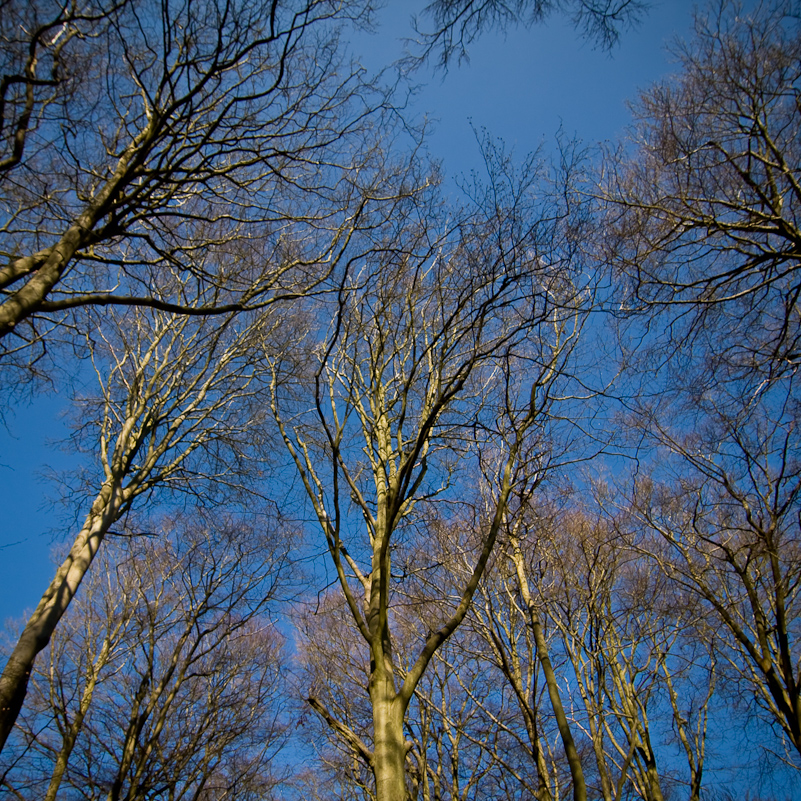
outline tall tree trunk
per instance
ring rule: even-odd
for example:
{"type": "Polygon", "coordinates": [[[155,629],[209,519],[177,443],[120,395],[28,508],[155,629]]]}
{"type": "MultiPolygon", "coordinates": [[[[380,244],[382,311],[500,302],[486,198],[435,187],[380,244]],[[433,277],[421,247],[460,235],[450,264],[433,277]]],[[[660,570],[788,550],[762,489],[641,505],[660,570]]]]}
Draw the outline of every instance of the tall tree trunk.
{"type": "Polygon", "coordinates": [[[570,728],[561,700],[556,676],[551,664],[542,627],[534,608],[530,605],[529,610],[539,660],[542,665],[548,691],[565,752],[573,782],[573,793],[574,801],[587,801],[586,786],[580,759],[577,752],[570,728]]]}
{"type": "Polygon", "coordinates": [[[536,801],[553,801],[550,785],[549,773],[539,733],[536,682],[532,689],[530,703],[524,688],[524,681],[519,656],[514,648],[507,654],[504,644],[489,623],[488,630],[503,672],[507,678],[517,698],[529,739],[531,754],[537,770],[537,790],[535,794],[536,801]]]}
{"type": "Polygon", "coordinates": [[[373,768],[375,777],[377,801],[406,801],[407,793],[405,776],[406,746],[403,729],[404,707],[401,699],[397,695],[391,679],[377,681],[373,687],[372,699],[374,734],[374,759],[373,768]]]}
{"type": "Polygon", "coordinates": [[[558,684],[549,656],[545,638],[535,605],[532,599],[526,574],[523,556],[516,536],[509,536],[512,547],[512,558],[517,573],[521,594],[528,610],[536,647],[537,655],[543,670],[550,699],[568,763],[573,783],[573,793],[574,801],[587,801],[586,785],[580,760],[560,696],[558,684]]]}
{"type": "Polygon", "coordinates": [[[106,665],[111,648],[111,642],[108,636],[103,644],[100,654],[90,668],[86,683],[77,712],[71,724],[65,728],[62,745],[55,763],[50,782],[44,801],[55,801],[68,763],[76,741],[83,727],[84,720],[90,706],[100,670],[106,665]]]}
{"type": "Polygon", "coordinates": [[[68,555],[58,569],[54,577],[24,629],[5,666],[0,682],[0,752],[2,750],[21,710],[36,657],[48,644],[55,629],[68,607],[97,552],[108,529],[117,518],[121,505],[119,494],[110,484],[106,484],[96,499],[89,514],[68,555]]]}

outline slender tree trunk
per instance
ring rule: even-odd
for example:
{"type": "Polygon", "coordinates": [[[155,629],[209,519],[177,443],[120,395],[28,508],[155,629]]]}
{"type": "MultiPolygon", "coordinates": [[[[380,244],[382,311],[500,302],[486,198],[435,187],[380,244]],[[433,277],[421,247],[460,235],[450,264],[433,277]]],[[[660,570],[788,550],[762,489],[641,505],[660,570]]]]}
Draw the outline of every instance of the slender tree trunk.
{"type": "Polygon", "coordinates": [[[129,717],[129,723],[126,731],[122,753],[115,778],[109,790],[106,801],[119,801],[125,778],[131,766],[136,745],[142,728],[149,714],[147,710],[140,714],[140,710],[144,700],[150,689],[151,670],[140,676],[140,681],[129,717]]]}
{"type": "Polygon", "coordinates": [[[646,729],[641,737],[643,744],[639,750],[645,764],[646,770],[646,777],[648,784],[650,797],[648,801],[664,801],[654,753],[650,742],[650,738],[646,729]]]}
{"type": "Polygon", "coordinates": [[[107,662],[111,647],[110,639],[108,637],[104,642],[100,654],[92,666],[81,699],[77,712],[72,722],[66,729],[61,747],[52,773],[50,783],[44,801],[55,801],[59,789],[71,754],[78,736],[82,729],[84,720],[91,703],[99,672],[107,662]]]}
{"type": "Polygon", "coordinates": [[[106,484],[95,501],[92,508],[67,557],[58,569],[54,577],[24,629],[8,660],[0,680],[0,750],[1,752],[21,710],[36,657],[48,644],[55,628],[68,607],[97,552],[108,529],[116,519],[121,505],[119,494],[110,484],[106,484]]]}
{"type": "Polygon", "coordinates": [[[512,536],[510,540],[512,544],[512,557],[518,577],[522,597],[528,609],[538,657],[542,666],[550,699],[568,763],[573,783],[573,793],[574,801],[587,801],[586,785],[581,764],[561,699],[557,680],[550,661],[546,642],[540,621],[530,593],[523,557],[517,538],[512,536]]]}
{"type": "Polygon", "coordinates": [[[537,649],[537,654],[542,666],[550,699],[570,770],[574,788],[574,801],[587,801],[586,785],[581,764],[564,709],[561,700],[556,676],[551,664],[544,635],[540,621],[533,607],[529,607],[530,616],[537,649]]]}
{"type": "MultiPolygon", "coordinates": [[[[536,797],[537,801],[553,801],[553,795],[550,788],[550,777],[539,733],[538,718],[538,711],[536,703],[536,696],[533,691],[531,704],[526,702],[523,708],[523,715],[529,738],[532,756],[537,770],[537,786],[536,797]]],[[[517,697],[523,698],[521,681],[521,691],[517,697]]]]}
{"type": "Polygon", "coordinates": [[[500,662],[501,669],[507,678],[516,696],[521,712],[529,739],[531,754],[537,770],[537,790],[535,794],[536,801],[554,801],[550,788],[550,779],[538,728],[538,717],[536,683],[531,692],[531,701],[530,703],[524,690],[523,676],[519,657],[514,647],[507,655],[504,644],[494,631],[491,622],[488,627],[491,639],[500,662]]]}

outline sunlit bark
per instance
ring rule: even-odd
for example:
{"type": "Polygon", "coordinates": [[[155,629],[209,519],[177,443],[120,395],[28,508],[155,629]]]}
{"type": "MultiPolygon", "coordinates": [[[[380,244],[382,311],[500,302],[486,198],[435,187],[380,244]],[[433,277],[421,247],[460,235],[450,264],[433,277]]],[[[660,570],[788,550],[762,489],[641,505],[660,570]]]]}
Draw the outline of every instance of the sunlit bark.
{"type": "Polygon", "coordinates": [[[213,325],[153,312],[132,310],[116,317],[106,315],[103,332],[88,338],[86,344],[94,360],[100,391],[94,407],[84,400],[86,415],[79,424],[98,452],[103,481],[70,550],[28,622],[10,656],[0,681],[0,747],[4,744],[19,713],[36,656],[45,647],[83,580],[111,527],[130,508],[136,498],[161,485],[180,486],[183,471],[194,459],[200,471],[192,478],[196,491],[203,492],[204,482],[241,483],[241,478],[227,475],[229,467],[212,454],[228,439],[234,455],[257,423],[243,408],[251,392],[252,371],[248,368],[246,355],[261,321],[254,329],[228,318],[213,325]]]}
{"type": "Polygon", "coordinates": [[[574,350],[592,292],[575,284],[570,251],[557,218],[548,237],[540,238],[532,195],[534,173],[524,175],[506,210],[498,209],[504,175],[492,175],[491,213],[461,222],[459,238],[442,226],[438,201],[433,195],[425,206],[409,203],[402,227],[397,220],[372,257],[368,275],[342,290],[333,328],[303,331],[311,352],[302,372],[287,360],[270,357],[272,410],[325,539],[349,612],[370,654],[369,690],[373,722],[373,770],[378,801],[402,798],[406,795],[405,764],[410,746],[404,739],[403,720],[416,688],[435,653],[462,623],[494,547],[514,490],[534,478],[521,465],[521,454],[548,447],[539,439],[550,413],[552,395],[574,350]],[[464,450],[461,457],[486,474],[488,504],[478,517],[472,566],[442,613],[419,642],[401,678],[393,641],[393,554],[414,517],[449,497],[467,513],[469,506],[453,495],[451,455],[464,450]]]}

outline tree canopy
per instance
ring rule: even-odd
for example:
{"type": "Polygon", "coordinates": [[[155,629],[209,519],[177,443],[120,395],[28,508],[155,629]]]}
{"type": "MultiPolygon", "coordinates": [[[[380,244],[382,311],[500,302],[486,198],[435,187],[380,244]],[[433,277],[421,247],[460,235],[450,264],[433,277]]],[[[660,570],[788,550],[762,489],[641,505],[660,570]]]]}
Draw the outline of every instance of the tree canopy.
{"type": "Polygon", "coordinates": [[[562,135],[521,159],[490,132],[477,134],[482,168],[452,186],[426,150],[426,126],[412,114],[410,81],[431,61],[453,70],[471,42],[492,28],[540,23],[557,11],[606,48],[647,9],[637,2],[434,2],[417,10],[417,39],[394,79],[369,77],[346,47],[351,34],[376,22],[372,3],[125,0],[66,4],[0,3],[0,340],[4,398],[18,403],[15,380],[63,391],[83,469],[62,479],[75,521],[36,609],[8,630],[0,689],[0,788],[17,799],[366,799],[380,801],[483,799],[698,801],[759,792],[764,799],[801,782],[801,549],[801,446],[797,392],[801,191],[801,17],[792,1],[745,7],[724,1],[696,13],[693,37],[674,46],[676,71],[634,98],[629,132],[614,143],[591,148],[562,135]]]}

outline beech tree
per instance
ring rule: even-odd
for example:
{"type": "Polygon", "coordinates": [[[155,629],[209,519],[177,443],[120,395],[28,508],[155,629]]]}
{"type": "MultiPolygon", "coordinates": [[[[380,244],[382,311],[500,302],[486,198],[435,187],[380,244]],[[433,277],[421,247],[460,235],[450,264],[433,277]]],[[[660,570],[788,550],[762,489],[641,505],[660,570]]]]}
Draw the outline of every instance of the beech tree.
{"type": "Polygon", "coordinates": [[[282,718],[281,639],[263,616],[283,577],[282,563],[289,545],[264,517],[226,519],[197,510],[188,516],[158,521],[159,537],[119,537],[106,548],[80,597],[51,641],[48,660],[34,674],[30,704],[4,758],[3,787],[19,798],[93,797],[132,798],[155,793],[177,799],[235,791],[240,798],[253,791],[261,798],[281,776],[269,763],[286,740],[282,718]],[[267,532],[257,533],[252,526],[266,527],[267,532]]]}
{"type": "Polygon", "coordinates": [[[797,617],[799,478],[799,414],[797,380],[799,228],[799,94],[801,31],[792,5],[760,6],[751,15],[726,2],[709,15],[696,18],[696,37],[680,51],[682,73],[642,95],[637,106],[639,143],[624,166],[612,170],[609,187],[611,243],[625,282],[618,312],[628,341],[647,336],[629,355],[631,386],[624,420],[639,446],[640,471],[620,491],[619,503],[642,549],[656,559],[667,576],[700,603],[718,623],[715,641],[720,658],[781,733],[795,764],[801,744],[800,659],[797,617]]]}
{"type": "Polygon", "coordinates": [[[494,692],[482,664],[476,659],[463,658],[466,652],[458,653],[451,648],[452,639],[439,649],[416,688],[415,700],[408,717],[406,733],[411,744],[409,773],[411,797],[423,801],[466,798],[482,793],[495,793],[508,782],[491,756],[509,744],[502,728],[496,728],[483,717],[480,703],[475,699],[484,699],[494,692]]]}
{"type": "MultiPolygon", "coordinates": [[[[697,800],[712,779],[705,779],[707,726],[715,711],[711,700],[718,684],[728,681],[707,635],[715,628],[696,599],[671,579],[618,528],[600,517],[591,519],[572,499],[560,506],[543,501],[516,517],[516,557],[505,530],[464,622],[436,653],[418,684],[403,727],[409,747],[409,796],[416,799],[458,799],[480,792],[499,799],[530,796],[544,801],[574,795],[575,766],[568,762],[561,729],[569,728],[588,797],[614,801],[634,797],[654,801],[681,793],[697,800]],[[551,697],[555,691],[560,712],[556,715],[551,697]],[[547,658],[552,685],[541,664],[547,658]]],[[[337,787],[342,797],[375,798],[369,767],[369,659],[358,647],[357,633],[344,601],[330,593],[304,615],[303,679],[313,690],[313,706],[321,715],[312,735],[330,772],[324,788],[337,787]],[[361,754],[338,733],[342,724],[358,739],[361,754]]],[[[470,531],[440,522],[428,525],[428,537],[396,569],[393,641],[399,665],[412,664],[418,632],[437,620],[473,569],[470,531]]],[[[731,708],[726,705],[726,725],[732,725],[731,708]]]]}
{"type": "MultiPolygon", "coordinates": [[[[465,798],[477,793],[499,798],[514,798],[526,795],[543,799],[543,781],[562,787],[563,759],[555,771],[551,742],[544,733],[543,719],[550,718],[547,702],[539,690],[536,659],[529,660],[524,669],[530,667],[536,675],[520,675],[517,683],[503,681],[502,672],[508,663],[526,663],[526,643],[516,642],[509,653],[500,654],[489,628],[496,632],[509,632],[505,611],[519,609],[504,596],[496,606],[489,600],[500,583],[498,579],[501,544],[491,558],[465,621],[434,657],[416,692],[416,705],[410,712],[407,729],[413,744],[410,777],[420,799],[465,798]],[[522,693],[535,719],[521,721],[518,692],[522,693]]],[[[442,615],[448,597],[456,593],[472,569],[471,556],[475,532],[458,525],[431,526],[431,536],[420,546],[436,558],[443,570],[415,572],[414,582],[404,582],[402,603],[397,614],[409,620],[408,628],[413,632],[442,615]]],[[[524,624],[511,635],[524,637],[529,630],[524,624]]]]}
{"type": "Polygon", "coordinates": [[[294,619],[299,636],[297,694],[313,713],[303,716],[304,739],[315,751],[315,764],[297,772],[296,780],[303,789],[302,795],[316,799],[333,798],[347,799],[361,796],[367,799],[375,799],[374,783],[372,779],[370,742],[369,658],[361,647],[360,637],[341,595],[330,590],[320,594],[313,603],[301,608],[294,619]]]}
{"type": "Polygon", "coordinates": [[[102,324],[86,335],[85,346],[93,359],[99,391],[80,400],[75,443],[90,448],[93,468],[81,490],[88,511],[71,547],[22,632],[6,663],[0,682],[0,744],[4,743],[20,710],[36,655],[44,648],[69,605],[110,529],[133,508],[136,500],[161,488],[219,502],[228,490],[234,498],[247,483],[244,454],[258,444],[260,419],[247,406],[253,394],[252,350],[257,341],[256,333],[271,324],[266,316],[254,321],[231,314],[224,318],[175,317],[168,313],[134,308],[118,313],[104,312],[102,324]]]}
{"type": "Polygon", "coordinates": [[[789,455],[788,431],[793,424],[761,418],[746,426],[737,420],[737,430],[715,444],[662,427],[656,429],[660,438],[659,451],[671,471],[649,475],[637,481],[626,505],[633,530],[671,580],[699,599],[720,622],[714,641],[736,684],[749,687],[749,695],[765,710],[791,748],[798,753],[800,729],[798,611],[795,589],[799,578],[798,540],[797,531],[799,476],[795,458],[789,455]],[[658,535],[663,543],[654,542],[653,535],[658,535]]]}
{"type": "MultiPolygon", "coordinates": [[[[490,674],[494,693],[482,702],[485,713],[494,726],[504,730],[516,745],[514,749],[493,749],[491,756],[500,766],[509,783],[514,780],[537,801],[550,801],[566,792],[570,773],[563,766],[564,747],[559,742],[558,730],[553,724],[552,705],[549,700],[547,683],[544,679],[538,651],[550,654],[549,637],[538,645],[531,624],[531,616],[523,604],[517,602],[517,572],[499,547],[486,579],[482,584],[467,624],[478,641],[479,660],[490,674]],[[509,698],[503,707],[496,709],[492,698],[502,696],[499,686],[507,690],[509,698]]],[[[453,560],[452,566],[459,570],[459,560],[453,560]]]]}
{"type": "Polygon", "coordinates": [[[570,186],[550,194],[532,162],[521,180],[515,180],[507,158],[489,148],[490,180],[477,212],[453,230],[434,227],[441,214],[435,194],[407,204],[405,217],[374,235],[375,253],[341,290],[333,324],[324,308],[315,314],[323,328],[299,330],[308,343],[309,359],[302,366],[269,354],[282,352],[272,344],[268,349],[271,408],[321,530],[351,616],[370,655],[371,749],[338,720],[330,723],[370,765],[378,800],[403,798],[407,794],[405,765],[411,745],[404,740],[403,722],[414,693],[432,657],[464,619],[517,487],[535,488],[548,460],[547,422],[593,297],[580,266],[576,238],[585,222],[566,200],[578,200],[570,186]],[[394,565],[402,564],[404,543],[425,535],[424,509],[459,518],[482,533],[475,545],[473,570],[444,616],[419,635],[419,651],[401,674],[393,642],[394,565]],[[460,503],[460,465],[472,466],[471,480],[483,475],[492,502],[483,510],[460,503]]]}
{"type": "MultiPolygon", "coordinates": [[[[466,621],[436,653],[416,687],[404,724],[404,734],[410,747],[407,760],[408,796],[419,801],[470,798],[477,792],[495,797],[517,797],[520,788],[531,789],[514,735],[513,699],[488,664],[483,642],[466,621]]],[[[369,678],[369,656],[360,645],[360,637],[342,596],[328,591],[319,604],[309,605],[300,619],[302,639],[300,680],[317,714],[307,722],[307,739],[314,744],[321,767],[314,771],[314,783],[306,776],[301,777],[313,797],[375,798],[375,785],[370,766],[371,748],[369,678]],[[360,740],[360,751],[337,731],[342,725],[360,740]]],[[[463,556],[465,570],[472,570],[472,548],[462,548],[461,530],[433,525],[426,546],[427,554],[410,555],[408,568],[420,562],[426,566],[397,584],[398,600],[394,608],[393,643],[400,676],[416,657],[420,632],[445,613],[450,595],[459,592],[465,575],[454,570],[457,579],[443,584],[441,571],[431,569],[429,564],[434,548],[444,565],[447,553],[463,556]],[[432,572],[437,577],[430,583],[425,577],[432,572]],[[449,547],[437,547],[452,537],[449,547]]]]}
{"type": "Polygon", "coordinates": [[[689,345],[696,357],[682,361],[683,380],[705,384],[751,379],[749,392],[796,369],[798,349],[798,266],[801,255],[801,145],[797,134],[801,118],[797,87],[801,74],[801,36],[792,4],[760,5],[748,14],[735,3],[725,2],[708,14],[697,14],[694,39],[677,48],[681,72],[642,94],[633,107],[636,121],[632,131],[632,146],[607,162],[610,245],[607,255],[624,277],[618,313],[639,325],[638,311],[650,319],[650,332],[661,331],[662,353],[689,345]]]}
{"type": "Polygon", "coordinates": [[[577,680],[573,704],[582,710],[578,723],[591,742],[601,796],[608,801],[625,797],[627,784],[646,801],[662,801],[675,781],[689,788],[688,799],[700,799],[709,706],[716,679],[709,650],[696,643],[698,605],[660,572],[616,528],[577,509],[567,509],[555,515],[542,514],[528,560],[541,570],[539,603],[577,680]],[[659,745],[669,721],[688,766],[682,771],[679,760],[659,745]]]}
{"type": "MultiPolygon", "coordinates": [[[[467,618],[446,649],[435,657],[435,671],[451,680],[434,710],[456,708],[442,725],[445,731],[457,733],[462,743],[478,744],[491,764],[483,776],[482,789],[497,781],[499,797],[516,798],[523,794],[545,801],[570,795],[616,801],[634,796],[655,801],[687,788],[689,798],[701,798],[707,724],[718,671],[705,640],[699,641],[701,611],[697,602],[662,573],[620,530],[600,517],[593,519],[577,503],[579,496],[555,482],[509,519],[467,618]],[[569,759],[564,733],[568,732],[573,751],[569,759]],[[576,787],[577,772],[585,783],[576,787]]],[[[469,550],[456,530],[436,539],[436,557],[457,578],[405,596],[405,605],[426,620],[434,617],[429,596],[458,585],[469,570],[469,550]]],[[[440,774],[448,776],[448,758],[442,768],[432,759],[440,774]]]]}
{"type": "Polygon", "coordinates": [[[147,306],[188,314],[227,313],[320,288],[335,269],[343,247],[374,199],[392,194],[372,170],[378,129],[392,129],[390,102],[383,93],[365,84],[359,69],[343,61],[338,34],[342,25],[364,19],[370,3],[331,3],[326,0],[265,0],[261,2],[190,0],[176,5],[162,0],[88,0],[63,5],[46,0],[8,0],[0,22],[0,178],[0,334],[6,356],[21,349],[22,365],[34,358],[27,346],[46,343],[50,327],[76,306],[118,304],[147,306]],[[169,294],[153,290],[166,268],[182,277],[169,294]]]}

